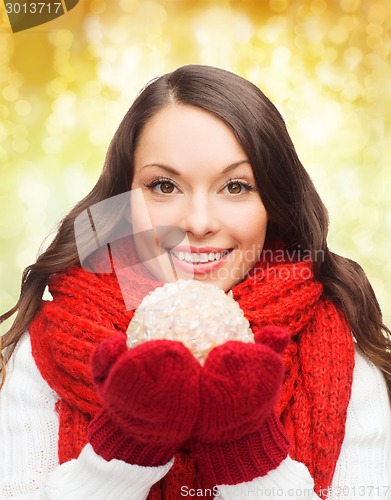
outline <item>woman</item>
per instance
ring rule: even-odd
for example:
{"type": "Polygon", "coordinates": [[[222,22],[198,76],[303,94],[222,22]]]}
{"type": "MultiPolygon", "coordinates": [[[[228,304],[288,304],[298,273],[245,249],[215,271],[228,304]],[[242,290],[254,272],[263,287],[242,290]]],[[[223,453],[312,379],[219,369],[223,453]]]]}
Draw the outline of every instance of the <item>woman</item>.
{"type": "Polygon", "coordinates": [[[185,66],[150,83],[140,94],[124,118],[111,143],[102,175],[89,195],[65,217],[51,246],[24,272],[20,300],[2,319],[17,311],[15,322],[3,339],[8,372],[0,395],[1,471],[1,498],[179,498],[188,496],[234,498],[391,498],[391,415],[388,397],[391,387],[389,330],[384,326],[374,293],[362,269],[355,263],[330,252],[327,246],[328,214],[298,157],[279,112],[260,90],[249,82],[224,70],[203,66],[185,66]],[[128,351],[124,335],[135,308],[150,290],[179,277],[211,283],[234,295],[255,333],[256,344],[228,343],[211,350],[203,368],[180,342],[150,341],[128,351]],[[97,211],[108,199],[116,201],[110,217],[97,211]],[[41,301],[47,283],[54,301],[41,301]]]}

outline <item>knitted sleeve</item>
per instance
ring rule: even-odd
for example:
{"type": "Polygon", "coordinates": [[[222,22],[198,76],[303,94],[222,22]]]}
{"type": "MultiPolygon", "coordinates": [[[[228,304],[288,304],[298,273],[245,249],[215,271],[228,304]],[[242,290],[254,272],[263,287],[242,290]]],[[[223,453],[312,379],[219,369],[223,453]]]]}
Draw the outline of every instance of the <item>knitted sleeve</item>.
{"type": "Polygon", "coordinates": [[[56,395],[42,378],[32,357],[29,336],[25,334],[20,341],[7,367],[7,378],[0,395],[0,499],[5,500],[58,500],[91,499],[140,500],[146,498],[152,485],[163,477],[172,466],[172,462],[160,467],[142,467],[115,460],[108,462],[96,455],[89,444],[85,447],[78,459],[59,465],[57,456],[58,416],[55,411],[56,395]]]}

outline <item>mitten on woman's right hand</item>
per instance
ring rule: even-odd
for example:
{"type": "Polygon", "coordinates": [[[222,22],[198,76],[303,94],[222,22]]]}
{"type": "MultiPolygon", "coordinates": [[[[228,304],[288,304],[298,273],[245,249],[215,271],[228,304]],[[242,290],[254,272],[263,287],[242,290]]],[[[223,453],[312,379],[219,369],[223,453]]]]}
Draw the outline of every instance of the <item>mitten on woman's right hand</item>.
{"type": "Polygon", "coordinates": [[[192,447],[203,483],[207,488],[216,485],[231,485],[250,481],[257,477],[261,477],[277,467],[288,454],[288,441],[285,432],[274,411],[279,396],[284,374],[284,366],[281,355],[289,340],[289,336],[284,330],[271,326],[254,333],[255,344],[236,341],[229,341],[213,349],[209,354],[202,369],[200,381],[200,414],[193,434],[192,447]]]}
{"type": "Polygon", "coordinates": [[[139,345],[131,349],[127,348],[125,335],[121,334],[108,339],[98,346],[92,355],[91,365],[94,382],[103,402],[103,408],[90,423],[88,437],[95,452],[107,460],[114,458],[133,464],[145,466],[156,466],[166,464],[186,440],[190,437],[199,411],[199,382],[200,364],[185,346],[179,342],[164,340],[152,340],[139,345]]]}

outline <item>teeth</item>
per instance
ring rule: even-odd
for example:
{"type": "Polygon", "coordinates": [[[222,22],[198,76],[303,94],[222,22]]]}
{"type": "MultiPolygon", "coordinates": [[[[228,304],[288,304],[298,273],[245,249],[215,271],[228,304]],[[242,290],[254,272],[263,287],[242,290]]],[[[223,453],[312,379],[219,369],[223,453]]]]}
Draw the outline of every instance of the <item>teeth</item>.
{"type": "Polygon", "coordinates": [[[198,262],[204,263],[213,261],[218,260],[226,255],[231,252],[229,250],[225,250],[222,252],[215,252],[217,253],[212,252],[208,253],[192,253],[180,251],[178,252],[171,248],[170,252],[181,261],[185,260],[187,262],[200,263],[198,262]]]}

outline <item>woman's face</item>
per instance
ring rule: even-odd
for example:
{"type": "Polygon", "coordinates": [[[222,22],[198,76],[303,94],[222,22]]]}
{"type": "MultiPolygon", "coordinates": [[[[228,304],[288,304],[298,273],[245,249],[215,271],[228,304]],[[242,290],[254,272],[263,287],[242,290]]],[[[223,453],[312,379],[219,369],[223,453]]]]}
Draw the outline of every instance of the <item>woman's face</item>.
{"type": "MultiPolygon", "coordinates": [[[[215,116],[195,107],[173,104],[159,111],[144,127],[134,157],[135,170],[132,190],[139,188],[142,192],[153,228],[168,226],[178,228],[186,237],[187,245],[183,242],[173,246],[165,242],[164,229],[160,233],[158,253],[168,252],[169,258],[179,272],[176,276],[211,283],[226,291],[241,281],[257,261],[264,244],[267,221],[267,213],[256,188],[253,172],[245,153],[229,127],[215,116]]],[[[167,271],[157,266],[153,259],[143,263],[160,281],[170,281],[167,271]]],[[[137,206],[132,209],[134,227],[143,228],[145,221],[137,221],[137,206]]],[[[138,255],[143,247],[142,237],[135,239],[138,255]]]]}

